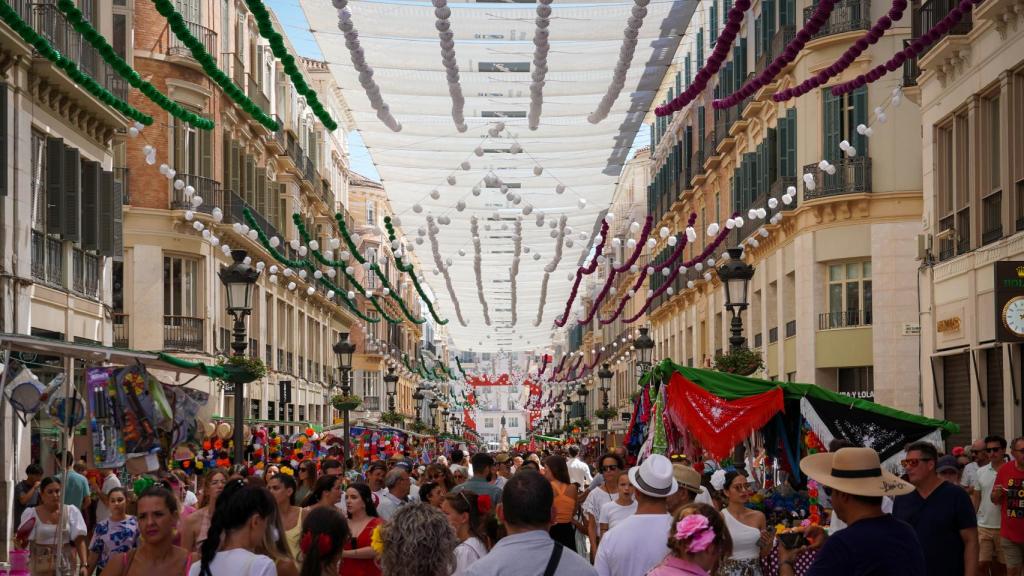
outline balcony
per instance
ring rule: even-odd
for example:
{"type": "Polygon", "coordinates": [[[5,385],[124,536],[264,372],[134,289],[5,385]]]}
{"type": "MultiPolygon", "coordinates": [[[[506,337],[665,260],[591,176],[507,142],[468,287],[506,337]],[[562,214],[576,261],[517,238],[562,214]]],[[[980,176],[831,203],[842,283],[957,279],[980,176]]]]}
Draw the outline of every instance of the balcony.
{"type": "Polygon", "coordinates": [[[364,396],[362,399],[363,402],[361,407],[362,411],[372,412],[376,412],[381,410],[381,400],[379,396],[364,396]]]}
{"type": "MultiPolygon", "coordinates": [[[[837,34],[848,32],[867,30],[871,27],[872,23],[870,19],[870,0],[840,0],[835,3],[827,22],[812,38],[815,39],[837,34]]],[[[804,9],[804,23],[810,20],[817,8],[816,3],[804,9]]],[[[943,0],[951,2],[953,0],[943,0]]]]}
{"type": "MultiPolygon", "coordinates": [[[[263,215],[250,205],[234,191],[228,190],[219,190],[220,197],[223,199],[223,209],[225,216],[225,222],[233,224],[238,223],[248,225],[243,216],[244,209],[248,208],[253,218],[268,237],[280,236],[279,231],[263,215]]],[[[279,250],[291,257],[290,247],[284,244],[279,250]]]]}
{"type": "Polygon", "coordinates": [[[113,340],[112,345],[116,348],[129,348],[129,329],[130,325],[129,320],[130,318],[128,314],[116,312],[112,314],[113,340]]]}
{"type": "MultiPolygon", "coordinates": [[[[912,38],[919,38],[936,25],[954,9],[958,6],[959,2],[955,0],[926,0],[912,13],[912,38]]],[[[965,12],[961,20],[948,31],[947,35],[967,35],[973,28],[972,12],[965,12]]],[[[937,43],[933,43],[917,56],[922,59],[937,43]]]]}
{"type": "MultiPolygon", "coordinates": [[[[917,86],[917,79],[921,72],[918,62],[918,56],[913,56],[915,57],[906,59],[903,64],[903,87],[917,86]]],[[[912,43],[912,40],[906,39],[902,41],[904,49],[912,43]]]]}
{"type": "Polygon", "coordinates": [[[234,53],[229,56],[229,62],[231,69],[231,76],[233,81],[240,89],[244,90],[246,85],[246,75],[243,61],[238,53],[234,53]]]}
{"type": "Polygon", "coordinates": [[[221,190],[220,183],[210,178],[189,174],[178,173],[177,178],[183,181],[186,186],[192,186],[195,190],[194,194],[200,196],[204,202],[197,208],[193,208],[186,198],[184,189],[178,190],[171,186],[171,209],[182,210],[194,210],[198,212],[210,213],[214,207],[223,206],[223,195],[221,190]]]}
{"type": "Polygon", "coordinates": [[[73,291],[81,295],[91,298],[98,298],[99,293],[100,260],[97,255],[88,253],[77,247],[73,248],[73,272],[72,285],[73,291]]]}
{"type": "Polygon", "coordinates": [[[270,112],[270,104],[269,99],[265,94],[262,86],[258,79],[254,78],[252,74],[246,74],[248,91],[248,97],[254,102],[265,112],[270,112]]]}
{"type": "Polygon", "coordinates": [[[115,96],[123,100],[127,99],[129,88],[128,82],[122,78],[106,63],[95,49],[70,25],[54,3],[11,3],[17,12],[63,56],[77,63],[81,71],[91,77],[115,96]]]}
{"type": "Polygon", "coordinates": [[[204,318],[186,316],[164,315],[164,348],[174,350],[180,350],[203,351],[204,345],[204,318]]]}
{"type": "Polygon", "coordinates": [[[35,230],[31,231],[32,248],[32,274],[34,279],[53,287],[62,289],[66,288],[64,273],[63,245],[62,241],[35,230]]]}
{"type": "Polygon", "coordinates": [[[778,29],[773,36],[770,44],[767,50],[761,53],[756,62],[756,71],[759,73],[766,69],[776,58],[782,54],[786,46],[795,36],[795,28],[790,26],[785,26],[778,29]]]}
{"type": "Polygon", "coordinates": [[[130,205],[129,173],[129,169],[125,167],[113,167],[113,180],[115,189],[119,187],[121,191],[122,205],[130,205]]]}
{"type": "MultiPolygon", "coordinates": [[[[185,21],[184,24],[188,30],[203,46],[207,53],[214,55],[218,53],[217,46],[217,33],[214,31],[195,22],[185,21]]],[[[173,32],[169,31],[168,55],[177,56],[193,59],[192,52],[173,32]]]]}
{"type": "Polygon", "coordinates": [[[791,186],[796,188],[797,182],[797,177],[780,177],[770,186],[770,196],[779,199],[778,210],[783,211],[790,211],[795,210],[798,204],[798,194],[793,195],[793,200],[788,206],[782,202],[782,197],[791,186]]]}
{"type": "Polygon", "coordinates": [[[849,310],[823,313],[819,314],[819,330],[827,330],[852,327],[869,326],[872,324],[872,313],[869,309],[865,311],[861,310],[853,309],[849,310]]]}
{"type": "Polygon", "coordinates": [[[871,159],[866,156],[857,156],[838,161],[835,174],[830,175],[819,169],[818,164],[808,164],[803,167],[803,173],[810,173],[814,175],[815,189],[811,190],[804,186],[804,200],[807,201],[820,198],[850,194],[871,192],[871,159]]]}

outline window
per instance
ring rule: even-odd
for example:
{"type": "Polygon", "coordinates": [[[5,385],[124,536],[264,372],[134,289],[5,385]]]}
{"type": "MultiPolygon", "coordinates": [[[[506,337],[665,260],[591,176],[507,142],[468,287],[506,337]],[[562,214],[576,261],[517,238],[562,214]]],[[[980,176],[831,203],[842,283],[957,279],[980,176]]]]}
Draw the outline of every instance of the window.
{"type": "Polygon", "coordinates": [[[164,316],[175,316],[198,317],[198,306],[199,264],[197,259],[176,256],[164,256],[163,288],[164,294],[164,316]]]}
{"type": "Polygon", "coordinates": [[[362,385],[363,391],[362,396],[367,397],[379,397],[381,374],[379,371],[362,371],[362,385]]]}
{"type": "MultiPolygon", "coordinates": [[[[173,121],[173,140],[171,144],[172,157],[178,172],[184,175],[200,176],[206,178],[213,177],[213,149],[212,130],[198,130],[184,121],[173,121]]],[[[198,193],[205,192],[194,182],[188,182],[195,187],[198,193]]],[[[193,109],[191,111],[201,115],[201,111],[193,109]]]]}
{"type": "Polygon", "coordinates": [[[873,386],[873,366],[867,366],[865,367],[838,368],[837,372],[838,392],[843,395],[870,401],[874,401],[873,386]]]}
{"type": "Polygon", "coordinates": [[[982,244],[987,244],[1001,238],[1003,234],[1002,217],[1002,200],[1001,155],[1003,147],[1001,141],[1001,132],[1000,95],[998,91],[991,96],[981,100],[982,129],[981,140],[982,150],[980,155],[982,180],[982,244]]]}
{"type": "Polygon", "coordinates": [[[872,295],[871,262],[857,262],[830,264],[828,271],[828,312],[820,328],[826,329],[866,325],[872,324],[872,295]]]}
{"type": "Polygon", "coordinates": [[[507,418],[507,427],[510,428],[516,428],[519,426],[518,421],[518,417],[516,416],[511,416],[507,418]]]}
{"type": "Polygon", "coordinates": [[[839,148],[840,141],[846,140],[857,149],[857,157],[867,157],[867,137],[857,134],[856,127],[867,122],[867,94],[866,87],[861,87],[853,91],[839,96],[832,96],[830,87],[822,90],[823,104],[823,146],[825,157],[830,163],[838,165],[845,155],[839,148]]]}
{"type": "MultiPolygon", "coordinates": [[[[366,287],[371,290],[377,289],[378,279],[375,273],[367,267],[366,272],[367,275],[366,280],[366,287]]],[[[373,264],[377,264],[377,249],[372,247],[367,249],[366,258],[367,262],[373,264]]]]}
{"type": "Polygon", "coordinates": [[[114,13],[112,17],[113,31],[113,40],[112,44],[115,51],[122,59],[126,58],[127,54],[127,15],[122,13],[114,13]]]}
{"type": "Polygon", "coordinates": [[[495,421],[493,417],[485,417],[484,420],[484,428],[494,428],[495,424],[495,421]]]}
{"type": "Polygon", "coordinates": [[[376,225],[376,207],[375,202],[371,200],[367,200],[366,205],[366,221],[368,225],[376,225]]]}
{"type": "Polygon", "coordinates": [[[972,192],[969,168],[971,164],[970,137],[970,122],[967,110],[959,112],[945,124],[936,127],[935,138],[935,186],[938,197],[938,219],[939,259],[943,260],[968,252],[971,248],[970,210],[971,206],[972,192]]]}

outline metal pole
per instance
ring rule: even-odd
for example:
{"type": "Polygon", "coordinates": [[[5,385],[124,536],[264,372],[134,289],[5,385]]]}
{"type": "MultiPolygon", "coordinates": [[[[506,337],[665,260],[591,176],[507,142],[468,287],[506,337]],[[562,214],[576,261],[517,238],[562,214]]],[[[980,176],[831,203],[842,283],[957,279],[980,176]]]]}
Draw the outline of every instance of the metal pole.
{"type": "MultiPolygon", "coordinates": [[[[350,456],[350,431],[349,408],[344,408],[343,412],[344,442],[343,457],[346,461],[350,456]]],[[[343,395],[348,396],[351,389],[349,380],[350,374],[350,369],[342,367],[342,391],[343,395]]]]}
{"type": "Polygon", "coordinates": [[[736,350],[745,347],[746,343],[746,339],[742,334],[743,329],[742,324],[742,320],[740,314],[742,308],[735,306],[730,309],[732,316],[730,329],[731,335],[729,339],[731,350],[736,350]]]}
{"type": "MultiPolygon", "coordinates": [[[[234,428],[233,432],[234,454],[234,464],[244,464],[244,438],[243,433],[245,418],[245,400],[244,396],[245,384],[236,381],[233,385],[234,401],[234,428]]],[[[233,340],[231,346],[235,357],[243,357],[247,346],[245,315],[240,313],[235,315],[233,327],[233,340]]]]}

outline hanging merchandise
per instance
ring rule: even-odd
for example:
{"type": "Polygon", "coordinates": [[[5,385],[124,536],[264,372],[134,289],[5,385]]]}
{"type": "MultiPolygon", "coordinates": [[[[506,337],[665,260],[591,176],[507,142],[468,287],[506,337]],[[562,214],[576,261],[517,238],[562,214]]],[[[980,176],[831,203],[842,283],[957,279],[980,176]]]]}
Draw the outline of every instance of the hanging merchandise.
{"type": "Polygon", "coordinates": [[[168,386],[164,385],[164,392],[170,404],[173,408],[173,414],[172,418],[165,420],[162,426],[169,434],[171,446],[177,446],[191,440],[200,440],[201,431],[198,425],[197,418],[200,408],[209,402],[209,394],[202,391],[182,386],[168,386]]]}
{"type": "Polygon", "coordinates": [[[5,394],[14,411],[21,417],[26,417],[37,413],[41,408],[45,388],[35,375],[26,367],[19,368],[13,363],[9,363],[7,367],[8,373],[5,394]]]}
{"type": "Polygon", "coordinates": [[[148,375],[144,367],[140,365],[123,368],[116,376],[116,382],[118,398],[117,406],[121,414],[125,448],[128,455],[148,454],[160,448],[156,433],[157,421],[157,411],[147,383],[148,375]]]}
{"type": "Polygon", "coordinates": [[[763,393],[735,400],[726,400],[705,390],[678,373],[674,373],[667,386],[667,408],[670,416],[677,427],[688,429],[712,457],[721,458],[728,456],[736,445],[754,431],[765,425],[775,414],[783,410],[783,392],[781,388],[771,389],[763,393]]]}
{"type": "Polygon", "coordinates": [[[48,386],[46,395],[49,399],[46,408],[47,413],[56,426],[70,433],[85,421],[86,411],[85,401],[78,395],[77,388],[72,387],[72,392],[69,398],[63,389],[65,377],[63,373],[56,376],[48,386]]]}
{"type": "Polygon", "coordinates": [[[92,415],[90,424],[94,467],[98,469],[117,469],[125,464],[125,446],[115,414],[114,404],[117,397],[116,388],[114,384],[114,368],[90,368],[86,370],[85,379],[88,392],[90,414],[92,415]]]}

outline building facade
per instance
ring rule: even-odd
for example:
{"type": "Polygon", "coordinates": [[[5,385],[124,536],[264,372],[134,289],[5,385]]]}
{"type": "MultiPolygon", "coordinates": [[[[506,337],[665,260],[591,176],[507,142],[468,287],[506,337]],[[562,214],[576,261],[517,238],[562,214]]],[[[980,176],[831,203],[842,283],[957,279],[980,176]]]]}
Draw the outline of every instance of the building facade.
{"type": "MultiPolygon", "coordinates": [[[[961,445],[993,433],[1012,438],[1022,434],[1021,385],[1022,350],[1019,338],[1000,336],[1005,311],[995,302],[999,283],[994,270],[997,262],[1024,262],[1024,135],[1019,127],[1024,126],[1024,23],[1019,7],[1005,1],[979,3],[972,15],[918,58],[920,71],[909,94],[920,103],[922,115],[921,142],[925,207],[921,223],[918,268],[920,285],[921,379],[917,391],[923,413],[959,423],[961,432],[948,438],[949,445],[961,445]]],[[[946,14],[951,7],[933,0],[915,10],[915,33],[919,33],[946,14]]]]}

